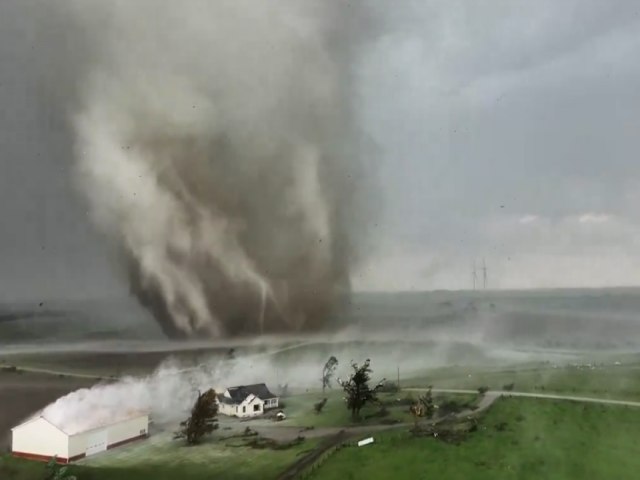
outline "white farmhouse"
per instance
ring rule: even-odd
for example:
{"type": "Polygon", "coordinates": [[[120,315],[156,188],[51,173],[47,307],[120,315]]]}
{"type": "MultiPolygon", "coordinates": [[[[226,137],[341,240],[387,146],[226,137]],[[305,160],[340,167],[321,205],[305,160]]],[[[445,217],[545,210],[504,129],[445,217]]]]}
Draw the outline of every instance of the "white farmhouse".
{"type": "Polygon", "coordinates": [[[72,429],[63,429],[60,425],[56,425],[39,413],[12,429],[12,452],[13,456],[36,460],[47,461],[56,455],[58,463],[68,463],[148,436],[149,416],[147,412],[132,411],[109,417],[100,415],[85,428],[80,430],[72,429]]]}
{"type": "Polygon", "coordinates": [[[278,407],[278,397],[269,391],[265,383],[250,385],[233,387],[226,389],[224,393],[218,396],[219,408],[219,412],[226,415],[239,417],[243,418],[261,415],[266,411],[278,407]]]}

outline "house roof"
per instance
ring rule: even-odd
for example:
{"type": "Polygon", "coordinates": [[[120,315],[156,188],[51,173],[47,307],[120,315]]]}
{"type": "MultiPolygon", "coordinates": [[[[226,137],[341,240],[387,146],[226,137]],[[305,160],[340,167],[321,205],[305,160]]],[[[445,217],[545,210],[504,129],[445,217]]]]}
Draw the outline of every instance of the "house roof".
{"type": "Polygon", "coordinates": [[[227,397],[225,403],[230,403],[235,404],[240,403],[246,399],[251,393],[263,400],[271,399],[276,397],[266,386],[264,383],[256,384],[244,386],[230,387],[227,390],[231,399],[231,403],[227,397]]]}

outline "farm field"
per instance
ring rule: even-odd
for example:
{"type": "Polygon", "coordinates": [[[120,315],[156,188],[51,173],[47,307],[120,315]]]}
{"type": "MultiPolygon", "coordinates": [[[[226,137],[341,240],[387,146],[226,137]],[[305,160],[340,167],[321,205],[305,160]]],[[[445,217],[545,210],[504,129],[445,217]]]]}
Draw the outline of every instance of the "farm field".
{"type": "Polygon", "coordinates": [[[480,421],[478,429],[459,445],[449,444],[432,438],[414,437],[408,431],[386,432],[376,435],[376,443],[366,447],[349,447],[336,452],[310,477],[316,480],[343,479],[432,478],[494,480],[521,480],[545,478],[563,480],[586,478],[593,480],[635,479],[640,468],[640,446],[637,441],[637,432],[640,427],[640,410],[635,408],[580,404],[575,402],[512,398],[502,398],[497,401],[480,421]]]}
{"type": "MultiPolygon", "coordinates": [[[[495,402],[479,421],[478,429],[456,446],[430,437],[414,437],[407,426],[374,434],[375,444],[365,447],[347,447],[330,456],[310,477],[317,480],[338,479],[432,478],[498,480],[551,478],[560,480],[580,478],[601,479],[632,479],[640,466],[640,447],[636,441],[636,433],[640,427],[640,410],[636,408],[587,404],[565,401],[503,397],[495,402]]],[[[187,480],[205,478],[268,479],[275,478],[302,455],[311,451],[321,439],[313,438],[284,450],[258,449],[247,446],[246,439],[238,438],[221,439],[221,432],[216,433],[217,438],[195,447],[186,447],[172,440],[170,431],[152,436],[149,440],[91,457],[70,468],[82,480],[107,480],[124,478],[134,480],[183,478],[187,480]]],[[[17,480],[37,480],[42,477],[43,464],[4,457],[0,457],[0,476],[17,480]]],[[[325,418],[335,420],[339,412],[325,418]]]]}
{"type": "Polygon", "coordinates": [[[451,367],[433,370],[418,378],[408,379],[402,382],[402,387],[417,387],[429,384],[435,388],[450,389],[454,388],[465,389],[475,389],[481,386],[485,386],[492,390],[502,390],[506,387],[512,388],[516,391],[542,393],[558,393],[624,400],[640,400],[640,363],[617,365],[599,365],[586,363],[577,365],[551,365],[547,363],[530,366],[518,366],[507,368],[489,368],[451,367]]]}

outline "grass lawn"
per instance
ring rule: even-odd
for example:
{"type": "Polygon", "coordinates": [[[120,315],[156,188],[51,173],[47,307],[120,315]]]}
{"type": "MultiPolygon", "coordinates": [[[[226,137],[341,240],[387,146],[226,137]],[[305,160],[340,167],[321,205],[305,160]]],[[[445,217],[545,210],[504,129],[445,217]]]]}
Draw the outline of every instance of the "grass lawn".
{"type": "Polygon", "coordinates": [[[432,438],[414,438],[408,431],[383,433],[376,436],[376,443],[366,447],[348,447],[334,454],[311,476],[315,480],[366,478],[370,480],[393,478],[422,479],[432,478],[488,480],[514,479],[523,480],[554,479],[561,480],[588,479],[617,480],[636,479],[640,470],[640,444],[637,440],[640,429],[640,409],[575,403],[571,402],[515,398],[501,398],[481,420],[479,429],[458,446],[442,442],[432,438]]]}
{"type": "MultiPolygon", "coordinates": [[[[419,394],[411,392],[383,393],[378,395],[379,400],[385,404],[389,414],[383,417],[374,416],[381,408],[375,404],[366,405],[361,412],[361,419],[357,421],[353,420],[350,412],[346,407],[342,392],[333,390],[326,393],[324,397],[328,398],[327,403],[320,414],[316,414],[313,408],[314,404],[324,398],[321,392],[299,395],[288,397],[283,400],[286,406],[284,410],[288,417],[281,425],[288,425],[306,427],[333,427],[378,424],[386,422],[401,423],[414,422],[409,410],[409,406],[405,403],[398,402],[398,398],[404,401],[407,397],[417,399],[419,394]]],[[[476,395],[452,395],[434,394],[434,400],[437,405],[446,400],[452,400],[461,404],[472,404],[476,399],[476,395]]]]}
{"type": "Polygon", "coordinates": [[[515,391],[546,393],[563,393],[572,395],[631,400],[640,400],[640,364],[613,366],[595,366],[594,368],[565,366],[554,368],[550,365],[543,364],[524,368],[500,369],[478,369],[462,367],[452,367],[435,370],[423,377],[404,381],[403,387],[415,386],[419,387],[430,384],[437,388],[474,389],[484,385],[494,390],[500,390],[506,385],[513,383],[515,391]]]}
{"type": "MultiPolygon", "coordinates": [[[[186,447],[183,443],[171,440],[171,435],[166,433],[154,436],[147,440],[97,455],[71,467],[69,471],[82,480],[187,480],[216,479],[252,480],[273,479],[289,465],[295,462],[298,456],[314,448],[317,444],[317,440],[306,440],[302,443],[284,450],[256,449],[244,446],[236,446],[244,443],[238,439],[222,440],[208,442],[194,447],[186,447]]],[[[44,464],[0,456],[0,478],[10,480],[39,480],[43,478],[44,464]]]]}

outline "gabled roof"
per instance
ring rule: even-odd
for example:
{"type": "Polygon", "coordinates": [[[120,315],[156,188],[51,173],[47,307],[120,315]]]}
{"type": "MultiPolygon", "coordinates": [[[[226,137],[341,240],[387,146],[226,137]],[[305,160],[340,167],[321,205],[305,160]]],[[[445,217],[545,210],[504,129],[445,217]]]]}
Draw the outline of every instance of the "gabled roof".
{"type": "Polygon", "coordinates": [[[263,400],[275,398],[277,396],[270,392],[264,383],[245,386],[230,387],[227,390],[231,399],[230,403],[228,398],[225,398],[224,403],[238,404],[243,402],[248,396],[252,394],[263,400]]]}
{"type": "Polygon", "coordinates": [[[45,422],[53,427],[57,430],[66,435],[67,433],[63,431],[60,427],[56,425],[51,422],[38,412],[37,414],[30,417],[21,423],[12,428],[11,427],[11,432],[37,420],[41,420],[45,422]]]}
{"type": "Polygon", "coordinates": [[[77,420],[64,426],[47,418],[43,409],[32,415],[22,422],[11,429],[12,431],[32,422],[41,419],[63,433],[70,436],[127,421],[131,419],[150,415],[150,411],[140,410],[127,410],[115,413],[103,411],[96,414],[91,419],[77,420]]]}

